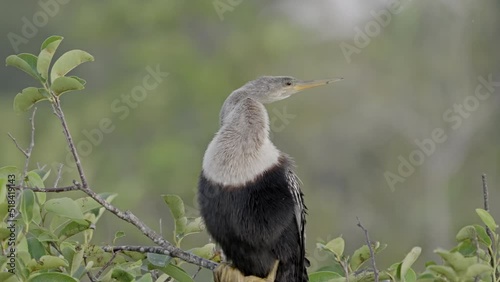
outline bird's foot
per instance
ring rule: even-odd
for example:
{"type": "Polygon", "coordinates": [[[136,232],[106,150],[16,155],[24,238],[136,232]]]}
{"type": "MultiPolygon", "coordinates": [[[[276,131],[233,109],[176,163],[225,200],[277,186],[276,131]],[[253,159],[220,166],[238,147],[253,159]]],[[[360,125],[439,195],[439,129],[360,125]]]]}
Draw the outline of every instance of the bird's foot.
{"type": "Polygon", "coordinates": [[[254,276],[245,276],[237,269],[226,263],[220,263],[218,267],[214,271],[214,281],[217,282],[274,282],[276,274],[278,267],[279,261],[276,261],[272,270],[267,277],[263,278],[258,277],[254,276]]]}

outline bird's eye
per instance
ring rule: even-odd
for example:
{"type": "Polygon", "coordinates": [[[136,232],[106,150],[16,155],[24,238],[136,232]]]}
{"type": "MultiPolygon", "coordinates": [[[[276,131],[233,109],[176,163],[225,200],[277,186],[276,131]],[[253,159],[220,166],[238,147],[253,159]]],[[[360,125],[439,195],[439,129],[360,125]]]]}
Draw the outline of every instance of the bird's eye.
{"type": "Polygon", "coordinates": [[[285,81],[285,85],[290,86],[292,85],[292,82],[291,81],[287,81],[286,83],[285,81]]]}

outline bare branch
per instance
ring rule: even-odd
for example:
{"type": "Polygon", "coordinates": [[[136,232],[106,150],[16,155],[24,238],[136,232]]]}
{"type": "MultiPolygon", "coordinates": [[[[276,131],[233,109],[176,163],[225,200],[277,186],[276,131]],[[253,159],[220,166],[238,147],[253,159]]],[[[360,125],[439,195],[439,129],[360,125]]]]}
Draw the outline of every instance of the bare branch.
{"type": "Polygon", "coordinates": [[[54,110],[54,112],[59,119],[61,123],[63,128],[63,132],[65,136],[71,152],[75,161],[77,169],[79,173],[83,188],[87,188],[88,186],[87,182],[88,183],[83,170],[80,159],[73,141],[73,139],[70,132],[69,131],[65,117],[61,107],[59,99],[55,99],[55,101],[52,105],[54,110]]]}
{"type": "Polygon", "coordinates": [[[109,261],[95,274],[95,276],[98,280],[100,277],[107,268],[111,265],[113,261],[116,257],[118,253],[119,252],[113,252],[113,254],[109,261]]]}
{"type": "Polygon", "coordinates": [[[55,193],[65,192],[72,191],[79,191],[81,190],[79,186],[73,186],[59,187],[51,188],[47,188],[27,187],[15,186],[13,187],[19,190],[25,189],[29,189],[33,191],[34,192],[55,193]]]}
{"type": "Polygon", "coordinates": [[[8,135],[14,143],[19,150],[23,153],[26,158],[28,158],[28,156],[27,152],[23,149],[21,147],[18,143],[16,139],[12,136],[10,132],[8,132],[8,135]]]}
{"type": "MultiPolygon", "coordinates": [[[[483,172],[482,177],[482,182],[483,198],[483,202],[484,210],[488,212],[489,212],[489,196],[486,173],[485,175],[483,172]]],[[[496,247],[494,243],[491,248],[492,249],[488,249],[489,254],[491,258],[491,265],[495,271],[496,276],[500,276],[500,273],[496,267],[495,268],[494,255],[496,252],[496,247]]],[[[493,233],[490,228],[486,225],[486,232],[492,242],[495,242],[495,238],[493,233]]],[[[494,274],[493,277],[495,276],[494,274]]]]}
{"type": "Polygon", "coordinates": [[[54,183],[54,187],[57,187],[62,175],[62,169],[64,165],[61,163],[58,169],[57,175],[56,179],[54,183]]]}
{"type": "Polygon", "coordinates": [[[371,245],[371,242],[369,236],[368,231],[361,223],[359,217],[357,217],[358,222],[357,226],[361,228],[364,232],[367,245],[369,249],[370,253],[371,260],[374,273],[374,278],[375,282],[378,282],[379,280],[379,272],[376,266],[374,251],[371,245]]]}
{"type": "Polygon", "coordinates": [[[170,255],[169,251],[162,247],[154,246],[133,246],[124,245],[120,246],[104,246],[100,247],[106,252],[109,252],[114,253],[122,251],[130,251],[142,253],[152,253],[166,255],[170,255]]]}

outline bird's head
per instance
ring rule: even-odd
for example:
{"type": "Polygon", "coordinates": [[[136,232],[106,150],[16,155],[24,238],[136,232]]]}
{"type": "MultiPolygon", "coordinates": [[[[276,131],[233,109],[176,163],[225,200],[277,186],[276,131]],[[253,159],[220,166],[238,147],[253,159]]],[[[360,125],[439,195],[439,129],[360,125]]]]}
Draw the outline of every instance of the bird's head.
{"type": "Polygon", "coordinates": [[[293,94],[303,90],[324,85],[341,80],[342,78],[325,79],[317,80],[308,80],[306,81],[287,76],[263,76],[249,82],[241,88],[250,95],[249,96],[262,103],[269,103],[281,100],[289,97],[293,94]]]}

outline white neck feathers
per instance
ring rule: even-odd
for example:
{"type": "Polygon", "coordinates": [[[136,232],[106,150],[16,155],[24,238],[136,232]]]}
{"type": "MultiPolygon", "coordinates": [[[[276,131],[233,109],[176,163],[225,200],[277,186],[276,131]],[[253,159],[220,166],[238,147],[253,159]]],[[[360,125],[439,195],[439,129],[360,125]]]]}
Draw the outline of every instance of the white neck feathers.
{"type": "Polygon", "coordinates": [[[280,152],[272,143],[269,139],[269,119],[265,107],[260,103],[250,98],[244,98],[235,105],[231,110],[224,113],[222,126],[213,139],[206,150],[203,162],[203,173],[209,180],[223,185],[232,186],[241,186],[257,177],[270,168],[279,163],[280,152]]]}

